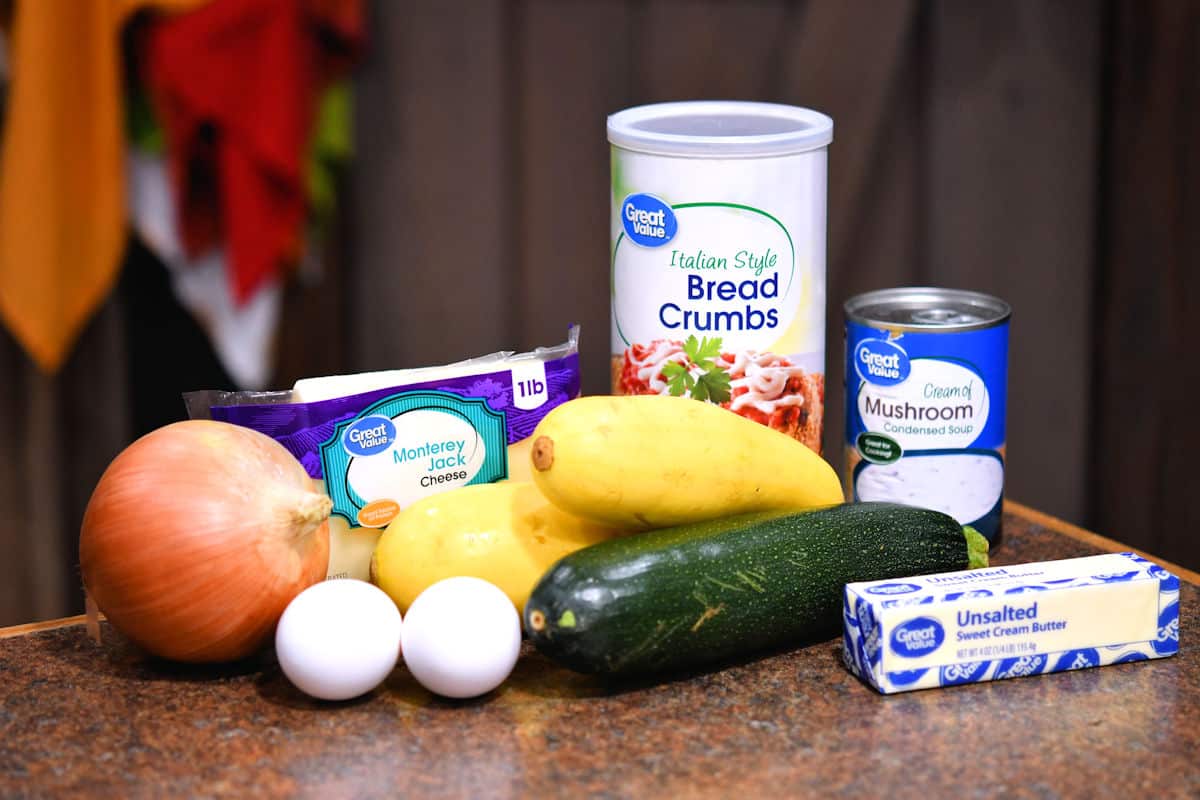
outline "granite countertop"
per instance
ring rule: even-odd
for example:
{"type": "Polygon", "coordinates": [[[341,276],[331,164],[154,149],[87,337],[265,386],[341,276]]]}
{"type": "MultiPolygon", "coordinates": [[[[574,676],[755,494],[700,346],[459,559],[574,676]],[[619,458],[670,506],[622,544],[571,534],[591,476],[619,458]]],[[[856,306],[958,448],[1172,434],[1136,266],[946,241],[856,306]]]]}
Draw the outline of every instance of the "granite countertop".
{"type": "MultiPolygon", "coordinates": [[[[527,649],[506,685],[482,699],[456,702],[438,699],[420,688],[401,665],[374,694],[339,705],[310,700],[289,685],[270,655],[230,668],[191,668],[144,660],[106,625],[103,646],[93,643],[79,620],[0,631],[0,796],[231,797],[546,797],[705,796],[1074,797],[1155,793],[1167,796],[1200,796],[1200,654],[1189,638],[1200,626],[1200,576],[1181,569],[1182,650],[1169,659],[882,697],[842,668],[838,641],[827,641],[667,682],[612,685],[562,670],[527,649]]],[[[995,565],[1069,557],[1125,548],[1012,503],[995,565]]]]}

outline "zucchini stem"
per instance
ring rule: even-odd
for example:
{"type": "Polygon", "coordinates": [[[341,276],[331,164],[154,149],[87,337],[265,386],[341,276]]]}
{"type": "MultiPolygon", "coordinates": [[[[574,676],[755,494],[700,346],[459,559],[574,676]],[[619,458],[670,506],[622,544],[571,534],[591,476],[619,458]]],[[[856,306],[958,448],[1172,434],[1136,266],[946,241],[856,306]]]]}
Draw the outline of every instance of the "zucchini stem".
{"type": "Polygon", "coordinates": [[[988,554],[989,548],[988,540],[971,526],[964,526],[963,531],[968,545],[968,569],[986,568],[989,564],[988,554]]]}

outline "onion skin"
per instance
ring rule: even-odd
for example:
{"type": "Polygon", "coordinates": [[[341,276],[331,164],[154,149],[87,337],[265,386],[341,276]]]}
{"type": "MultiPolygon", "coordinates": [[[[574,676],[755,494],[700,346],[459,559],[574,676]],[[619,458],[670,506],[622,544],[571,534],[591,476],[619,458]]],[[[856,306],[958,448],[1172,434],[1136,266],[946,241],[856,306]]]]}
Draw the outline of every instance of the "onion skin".
{"type": "Polygon", "coordinates": [[[152,655],[184,662],[223,662],[246,658],[267,642],[288,603],[302,590],[325,578],[329,556],[329,498],[315,490],[303,466],[279,443],[257,431],[223,422],[191,420],[168,425],[141,437],[118,455],[104,472],[86,508],[80,535],[80,564],[85,589],[116,629],[152,655]]]}

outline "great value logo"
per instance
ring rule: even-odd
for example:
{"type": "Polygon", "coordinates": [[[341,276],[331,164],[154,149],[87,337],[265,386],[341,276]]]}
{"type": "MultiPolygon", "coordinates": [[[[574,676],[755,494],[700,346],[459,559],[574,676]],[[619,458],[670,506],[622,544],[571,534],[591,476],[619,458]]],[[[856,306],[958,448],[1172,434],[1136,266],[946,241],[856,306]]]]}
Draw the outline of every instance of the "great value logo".
{"type": "Polygon", "coordinates": [[[891,595],[904,594],[919,591],[921,586],[909,583],[885,583],[867,588],[864,591],[869,594],[876,595],[891,595]]]}
{"type": "Polygon", "coordinates": [[[901,383],[909,377],[911,370],[911,362],[905,350],[890,340],[884,339],[865,339],[855,347],[854,360],[856,371],[863,380],[876,385],[891,386],[901,383]]]}
{"type": "Polygon", "coordinates": [[[660,247],[673,239],[678,231],[678,221],[672,208],[662,200],[649,194],[640,193],[627,196],[620,207],[623,227],[626,234],[636,244],[646,247],[660,247]]]}
{"type": "Polygon", "coordinates": [[[362,457],[373,455],[387,450],[396,439],[396,427],[391,419],[383,416],[367,416],[351,424],[346,430],[343,436],[343,446],[350,455],[362,457]]]}
{"type": "Polygon", "coordinates": [[[945,630],[938,620],[928,617],[919,617],[905,622],[895,628],[890,637],[891,648],[898,655],[908,658],[919,658],[932,653],[945,642],[945,630]]]}

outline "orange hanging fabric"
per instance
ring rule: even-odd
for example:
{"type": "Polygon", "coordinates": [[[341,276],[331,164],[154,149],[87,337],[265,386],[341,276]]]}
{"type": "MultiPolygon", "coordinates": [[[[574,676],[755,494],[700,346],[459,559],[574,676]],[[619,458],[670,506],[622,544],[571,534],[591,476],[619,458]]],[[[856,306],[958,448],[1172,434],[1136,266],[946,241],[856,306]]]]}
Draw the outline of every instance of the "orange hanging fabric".
{"type": "Polygon", "coordinates": [[[9,43],[11,82],[0,149],[0,317],[41,369],[51,373],[61,366],[78,334],[109,292],[117,276],[125,243],[125,140],[121,71],[120,30],[133,12],[145,7],[175,9],[196,6],[200,0],[91,0],[81,3],[53,0],[30,0],[16,3],[9,43]]]}

